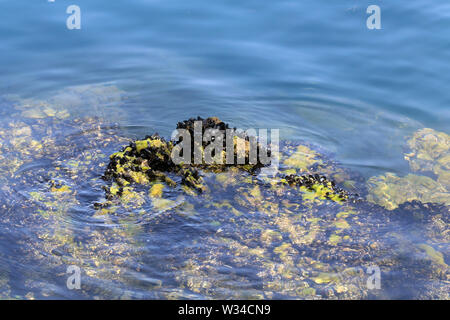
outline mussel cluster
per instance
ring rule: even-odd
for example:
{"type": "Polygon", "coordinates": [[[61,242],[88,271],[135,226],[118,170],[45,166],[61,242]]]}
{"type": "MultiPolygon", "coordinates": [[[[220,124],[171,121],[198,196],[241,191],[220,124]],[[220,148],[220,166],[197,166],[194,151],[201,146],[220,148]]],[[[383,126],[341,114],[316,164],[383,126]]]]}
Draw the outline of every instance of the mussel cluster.
{"type": "Polygon", "coordinates": [[[337,187],[334,181],[330,181],[324,176],[320,176],[319,174],[307,175],[298,175],[292,174],[284,177],[281,181],[281,183],[288,184],[292,186],[304,187],[308,190],[317,192],[326,199],[331,200],[337,201],[341,201],[348,200],[350,195],[347,191],[341,188],[337,187]]]}

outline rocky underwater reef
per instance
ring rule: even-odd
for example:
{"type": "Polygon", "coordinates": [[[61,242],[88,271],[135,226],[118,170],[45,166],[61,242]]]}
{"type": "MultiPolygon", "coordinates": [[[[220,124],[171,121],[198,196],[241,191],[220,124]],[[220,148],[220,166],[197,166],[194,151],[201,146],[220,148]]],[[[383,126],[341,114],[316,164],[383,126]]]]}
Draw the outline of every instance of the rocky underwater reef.
{"type": "MultiPolygon", "coordinates": [[[[388,173],[366,179],[356,172],[343,167],[325,151],[305,141],[281,141],[279,150],[270,154],[279,160],[279,170],[276,176],[261,175],[262,163],[234,165],[173,163],[171,154],[181,141],[166,139],[152,132],[143,139],[131,140],[124,135],[120,127],[99,117],[71,116],[70,107],[121,103],[123,93],[113,86],[75,87],[44,101],[10,99],[0,101],[4,113],[17,113],[17,118],[0,126],[0,208],[1,241],[7,249],[0,248],[0,298],[27,298],[64,297],[118,299],[242,298],[247,299],[369,299],[386,298],[449,299],[450,285],[449,263],[450,153],[450,135],[427,128],[421,129],[406,139],[404,156],[412,171],[404,176],[388,173]],[[78,265],[83,272],[81,290],[65,291],[67,265],[78,265]],[[368,269],[378,267],[381,272],[381,288],[368,287],[368,269]]],[[[192,131],[194,121],[202,121],[202,130],[231,128],[217,117],[205,118],[198,117],[179,122],[175,128],[192,131]]],[[[236,134],[230,147],[235,155],[238,143],[246,146],[249,142],[247,138],[236,134]]],[[[204,150],[207,146],[193,143],[192,147],[204,150]]],[[[250,157],[248,146],[244,157],[250,157]]]]}

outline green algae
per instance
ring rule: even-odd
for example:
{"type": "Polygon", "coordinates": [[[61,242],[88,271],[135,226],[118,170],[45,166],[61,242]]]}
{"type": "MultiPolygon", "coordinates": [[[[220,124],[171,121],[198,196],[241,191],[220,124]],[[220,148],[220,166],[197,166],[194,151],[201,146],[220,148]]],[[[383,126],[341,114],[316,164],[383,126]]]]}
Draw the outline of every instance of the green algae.
{"type": "Polygon", "coordinates": [[[334,234],[329,237],[329,243],[332,245],[337,245],[341,240],[342,239],[341,236],[337,235],[338,234],[334,234]]]}
{"type": "Polygon", "coordinates": [[[343,219],[340,219],[335,222],[335,226],[340,229],[346,229],[350,228],[350,226],[347,221],[343,219]]]}
{"type": "Polygon", "coordinates": [[[442,203],[450,206],[450,192],[438,182],[429,177],[410,174],[404,177],[399,177],[392,173],[385,174],[387,175],[370,178],[368,182],[369,186],[369,194],[367,198],[368,201],[381,205],[390,210],[396,209],[400,204],[416,200],[420,201],[423,203],[442,203]]]}
{"type": "Polygon", "coordinates": [[[154,198],[161,198],[163,193],[164,187],[164,185],[159,183],[157,183],[152,186],[150,190],[150,196],[154,198]]]}
{"type": "Polygon", "coordinates": [[[316,164],[323,164],[319,157],[318,153],[305,146],[300,145],[290,157],[284,161],[284,164],[290,167],[293,167],[307,172],[312,165],[316,164]]]}
{"type": "Polygon", "coordinates": [[[51,188],[51,191],[54,192],[58,193],[71,192],[71,188],[69,186],[63,185],[65,186],[57,187],[56,186],[51,188]]]}
{"type": "Polygon", "coordinates": [[[448,165],[450,146],[450,136],[443,132],[438,132],[429,128],[425,128],[417,131],[407,142],[408,146],[412,152],[405,154],[405,158],[410,164],[411,168],[415,171],[433,171],[436,164],[444,165],[448,165]]]}
{"type": "Polygon", "coordinates": [[[326,273],[320,273],[319,275],[313,278],[313,281],[318,284],[330,283],[331,282],[337,282],[339,279],[336,274],[326,273]]]}
{"type": "Polygon", "coordinates": [[[450,136],[443,132],[439,132],[429,128],[423,128],[425,129],[418,130],[407,142],[410,152],[405,154],[405,158],[409,163],[412,170],[415,171],[433,172],[437,177],[437,181],[443,185],[450,193],[450,136]]]}
{"type": "Polygon", "coordinates": [[[176,202],[172,200],[168,199],[164,199],[156,198],[157,199],[153,199],[152,202],[153,208],[157,211],[165,211],[169,209],[172,209],[175,205],[176,207],[176,202]]]}
{"type": "Polygon", "coordinates": [[[431,260],[437,264],[442,266],[446,268],[448,268],[448,265],[445,263],[443,254],[432,247],[426,244],[420,244],[418,247],[423,250],[425,251],[425,252],[431,260]]]}
{"type": "Polygon", "coordinates": [[[345,218],[351,215],[359,214],[358,213],[358,212],[354,210],[351,209],[349,210],[342,211],[337,214],[336,215],[337,218],[345,218]]]}
{"type": "Polygon", "coordinates": [[[280,232],[273,230],[269,229],[265,229],[261,234],[260,238],[261,242],[267,244],[265,245],[270,245],[274,242],[281,241],[283,238],[280,232]]]}

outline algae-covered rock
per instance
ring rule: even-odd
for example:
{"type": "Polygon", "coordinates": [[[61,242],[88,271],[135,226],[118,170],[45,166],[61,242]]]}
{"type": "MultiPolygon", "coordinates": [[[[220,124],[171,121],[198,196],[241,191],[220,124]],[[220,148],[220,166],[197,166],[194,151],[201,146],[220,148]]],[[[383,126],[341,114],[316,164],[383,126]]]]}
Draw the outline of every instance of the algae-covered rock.
{"type": "Polygon", "coordinates": [[[420,244],[418,247],[423,250],[432,261],[437,264],[446,268],[448,268],[448,265],[445,263],[443,254],[441,252],[437,251],[432,247],[426,244],[420,244]]]}
{"type": "Polygon", "coordinates": [[[299,169],[304,172],[308,172],[310,168],[314,165],[321,165],[322,161],[319,154],[316,151],[312,150],[306,146],[300,145],[291,156],[284,161],[284,164],[289,167],[293,167],[299,169]]]}
{"type": "Polygon", "coordinates": [[[390,210],[397,208],[400,204],[417,200],[423,203],[440,203],[450,206],[450,136],[442,132],[438,132],[432,129],[424,128],[416,132],[407,142],[410,152],[405,154],[405,158],[409,163],[412,170],[415,171],[432,172],[436,175],[437,179],[428,176],[409,174],[403,177],[399,177],[391,172],[381,176],[373,177],[368,180],[369,190],[368,200],[385,207],[390,210]]]}
{"type": "Polygon", "coordinates": [[[429,177],[410,174],[404,177],[399,177],[392,173],[385,174],[387,175],[370,178],[368,182],[370,190],[367,198],[370,202],[378,204],[390,210],[397,208],[400,204],[416,200],[426,203],[442,203],[450,206],[450,193],[438,182],[429,177]]]}
{"type": "MultiPolygon", "coordinates": [[[[137,140],[131,143],[121,151],[115,153],[110,156],[110,161],[104,175],[105,180],[112,180],[113,184],[108,188],[106,188],[107,196],[110,199],[115,196],[122,197],[125,190],[131,190],[132,185],[138,185],[150,187],[153,182],[162,182],[173,188],[177,184],[170,178],[169,174],[181,176],[183,185],[193,188],[200,191],[203,189],[198,171],[194,168],[186,165],[176,165],[171,158],[171,154],[173,147],[173,143],[162,138],[157,135],[149,136],[142,140],[137,140]]],[[[160,193],[158,188],[153,186],[154,190],[148,190],[153,197],[160,193]]]]}
{"type": "MultiPolygon", "coordinates": [[[[105,179],[113,181],[112,185],[106,189],[108,199],[117,196],[121,197],[124,189],[131,184],[148,185],[156,181],[162,181],[174,188],[176,184],[167,174],[173,174],[181,177],[181,182],[187,194],[191,194],[191,189],[202,192],[206,190],[202,181],[201,172],[213,172],[217,174],[217,180],[223,184],[228,183],[226,177],[222,173],[226,172],[230,167],[253,173],[265,165],[259,161],[253,164],[249,164],[250,154],[250,141],[253,137],[244,136],[235,130],[232,135],[233,146],[227,146],[225,138],[220,145],[223,150],[219,157],[222,161],[218,163],[207,163],[204,158],[200,163],[196,163],[195,150],[197,148],[202,156],[209,144],[203,139],[199,142],[191,138],[191,153],[188,157],[188,163],[175,163],[172,157],[174,149],[184,141],[168,141],[156,134],[141,140],[136,140],[110,156],[110,162],[104,175],[105,179]],[[244,164],[237,164],[238,152],[237,146],[240,140],[244,146],[244,164]],[[232,148],[233,159],[232,163],[227,163],[227,148],[232,148]]],[[[332,200],[338,202],[348,200],[349,196],[347,192],[337,187],[335,183],[318,174],[301,176],[292,173],[280,179],[281,184],[294,185],[309,193],[311,201],[316,198],[332,200]]],[[[177,123],[177,130],[185,129],[194,138],[196,130],[203,135],[208,130],[226,130],[231,127],[216,117],[204,118],[198,117],[177,123]],[[199,128],[195,128],[197,122],[199,128]]],[[[299,146],[294,154],[286,162],[304,171],[308,170],[306,166],[298,166],[298,160],[304,164],[305,156],[310,164],[322,161],[314,159],[320,155],[305,146],[299,146]],[[306,151],[312,155],[305,155],[306,151]]],[[[254,186],[248,194],[247,200],[261,202],[262,198],[258,186],[254,186]]],[[[257,144],[257,152],[265,152],[270,155],[270,150],[257,144]]]]}
{"type": "Polygon", "coordinates": [[[410,166],[413,171],[427,171],[432,172],[437,175],[438,179],[437,180],[450,191],[450,136],[443,132],[439,132],[429,128],[425,128],[416,132],[407,142],[410,152],[405,154],[405,159],[409,162],[410,166]]]}
{"type": "Polygon", "coordinates": [[[410,162],[411,168],[415,171],[433,171],[434,165],[437,163],[444,165],[448,165],[450,153],[450,137],[447,133],[439,132],[429,128],[425,128],[416,132],[407,142],[408,145],[411,150],[411,153],[405,154],[405,158],[410,162]]]}

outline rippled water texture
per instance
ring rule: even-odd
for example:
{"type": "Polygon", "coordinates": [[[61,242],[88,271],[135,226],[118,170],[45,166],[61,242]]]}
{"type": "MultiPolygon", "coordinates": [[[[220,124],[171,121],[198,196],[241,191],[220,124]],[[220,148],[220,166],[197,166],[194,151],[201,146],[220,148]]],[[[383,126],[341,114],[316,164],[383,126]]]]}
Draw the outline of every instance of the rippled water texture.
{"type": "Polygon", "coordinates": [[[225,1],[148,1],[119,2],[72,0],[82,11],[82,30],[66,29],[67,1],[1,1],[0,20],[0,298],[56,298],[151,299],[208,298],[355,299],[400,298],[449,299],[449,270],[450,138],[449,47],[450,7],[448,2],[416,0],[405,4],[376,1],[225,1]],[[114,188],[114,182],[101,179],[112,155],[133,140],[157,132],[168,139],[178,121],[195,116],[216,116],[234,127],[281,129],[281,174],[321,174],[362,199],[356,202],[338,202],[325,199],[319,192],[280,185],[280,177],[270,180],[234,168],[220,173],[202,172],[206,192],[200,194],[181,187],[181,178],[174,175],[175,187],[156,181],[132,183],[126,193],[101,209],[95,204],[105,202],[105,191],[114,188]],[[378,3],[382,14],[382,30],[366,29],[366,7],[378,3]],[[69,290],[67,267],[75,264],[81,271],[81,290],[69,290]],[[367,284],[369,266],[381,269],[381,289],[371,289],[367,284]]]}

